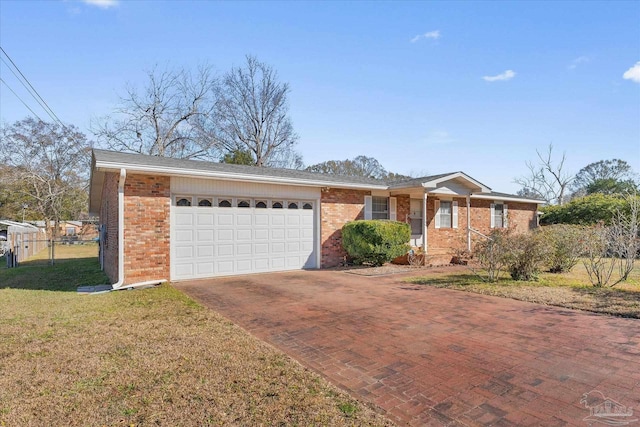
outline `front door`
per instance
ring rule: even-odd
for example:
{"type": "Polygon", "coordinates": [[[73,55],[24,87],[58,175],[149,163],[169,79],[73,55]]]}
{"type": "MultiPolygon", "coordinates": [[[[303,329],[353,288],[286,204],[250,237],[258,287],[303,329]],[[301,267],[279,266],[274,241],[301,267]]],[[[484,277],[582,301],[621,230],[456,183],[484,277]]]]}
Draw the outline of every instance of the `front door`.
{"type": "Polygon", "coordinates": [[[410,245],[417,247],[421,247],[423,243],[423,232],[422,227],[423,223],[422,210],[423,199],[410,199],[410,216],[409,214],[411,229],[411,236],[410,245]]]}

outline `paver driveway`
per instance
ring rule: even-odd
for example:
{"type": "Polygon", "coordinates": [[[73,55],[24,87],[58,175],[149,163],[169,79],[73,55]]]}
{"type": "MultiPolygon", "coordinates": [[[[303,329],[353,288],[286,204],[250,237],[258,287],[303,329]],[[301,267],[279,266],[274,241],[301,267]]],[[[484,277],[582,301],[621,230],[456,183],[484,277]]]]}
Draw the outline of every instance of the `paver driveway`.
{"type": "Polygon", "coordinates": [[[585,426],[592,411],[607,397],[636,411],[633,416],[620,414],[612,418],[640,426],[640,392],[640,321],[605,316],[462,292],[403,283],[400,276],[366,277],[338,271],[301,271],[295,272],[246,276],[178,283],[176,287],[224,315],[260,338],[274,345],[360,399],[375,404],[397,423],[415,425],[542,425],[546,426],[565,425],[585,426]],[[581,403],[584,394],[592,391],[585,400],[581,403]]]}

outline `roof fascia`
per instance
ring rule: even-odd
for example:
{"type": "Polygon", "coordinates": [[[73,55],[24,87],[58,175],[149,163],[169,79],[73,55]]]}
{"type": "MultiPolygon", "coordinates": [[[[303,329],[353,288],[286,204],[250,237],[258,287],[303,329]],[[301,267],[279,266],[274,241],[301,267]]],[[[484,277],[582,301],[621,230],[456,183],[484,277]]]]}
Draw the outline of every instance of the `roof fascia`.
{"type": "Polygon", "coordinates": [[[256,175],[225,172],[210,171],[193,169],[185,169],[173,167],[160,167],[136,164],[132,164],[102,161],[96,161],[95,168],[105,171],[116,172],[123,168],[132,172],[151,173],[162,175],[202,178],[214,178],[223,180],[238,181],[246,181],[264,183],[282,184],[302,186],[323,187],[375,190],[389,190],[387,185],[380,185],[360,183],[332,182],[334,181],[300,179],[283,177],[261,176],[256,175]]]}
{"type": "Polygon", "coordinates": [[[491,188],[490,188],[476,180],[461,172],[457,172],[452,174],[429,181],[425,181],[422,186],[429,189],[433,189],[437,188],[438,184],[458,178],[461,178],[471,183],[476,187],[480,188],[480,192],[485,193],[491,192],[491,188]]]}
{"type": "Polygon", "coordinates": [[[473,199],[496,200],[505,201],[509,201],[525,203],[545,204],[546,202],[541,200],[531,199],[527,199],[515,197],[501,196],[489,194],[472,194],[471,197],[473,199]]]}

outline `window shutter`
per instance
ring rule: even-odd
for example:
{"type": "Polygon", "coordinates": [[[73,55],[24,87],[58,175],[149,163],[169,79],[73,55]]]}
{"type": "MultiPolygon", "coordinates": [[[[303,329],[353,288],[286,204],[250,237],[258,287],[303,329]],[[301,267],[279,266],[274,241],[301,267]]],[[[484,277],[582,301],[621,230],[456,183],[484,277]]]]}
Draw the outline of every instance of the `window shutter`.
{"type": "Polygon", "coordinates": [[[396,197],[390,197],[389,200],[389,219],[395,221],[397,220],[397,201],[396,197]]]}
{"type": "Polygon", "coordinates": [[[364,198],[365,205],[364,208],[364,219],[367,220],[371,220],[372,218],[372,196],[368,195],[369,196],[365,195],[364,198]]]}
{"type": "Polygon", "coordinates": [[[504,228],[508,228],[508,209],[507,204],[504,204],[503,207],[503,226],[504,228]]]}
{"type": "Polygon", "coordinates": [[[490,208],[490,226],[491,228],[495,228],[495,217],[494,219],[495,211],[495,204],[493,203],[491,203],[490,208]]]}
{"type": "Polygon", "coordinates": [[[435,200],[434,202],[435,218],[435,228],[438,229],[439,229],[441,225],[440,216],[440,202],[439,200],[435,200]]]}
{"type": "Polygon", "coordinates": [[[453,201],[452,204],[452,228],[458,228],[458,203],[457,201],[453,201]]]}

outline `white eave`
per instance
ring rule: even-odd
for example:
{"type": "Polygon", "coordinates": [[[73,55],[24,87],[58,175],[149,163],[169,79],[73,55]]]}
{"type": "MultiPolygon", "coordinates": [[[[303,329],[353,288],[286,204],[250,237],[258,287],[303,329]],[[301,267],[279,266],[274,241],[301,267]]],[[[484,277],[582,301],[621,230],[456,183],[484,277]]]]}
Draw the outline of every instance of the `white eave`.
{"type": "Polygon", "coordinates": [[[494,200],[501,201],[508,201],[525,203],[542,204],[547,203],[541,200],[531,199],[516,197],[512,197],[500,195],[492,194],[472,194],[471,197],[473,199],[494,200]]]}
{"type": "Polygon", "coordinates": [[[429,189],[435,189],[439,187],[443,182],[459,179],[467,182],[477,187],[477,192],[482,193],[488,193],[492,190],[487,186],[472,178],[462,172],[457,172],[452,174],[446,175],[432,180],[426,181],[422,183],[422,187],[429,189]]]}
{"type": "Polygon", "coordinates": [[[388,190],[388,185],[378,185],[371,183],[353,183],[323,180],[319,179],[315,180],[261,175],[235,173],[224,171],[213,171],[193,169],[185,169],[165,166],[161,167],[136,164],[96,161],[95,168],[103,172],[118,172],[123,168],[129,172],[167,176],[178,176],[200,178],[210,178],[223,180],[266,183],[302,186],[340,188],[376,190],[388,190]]]}

